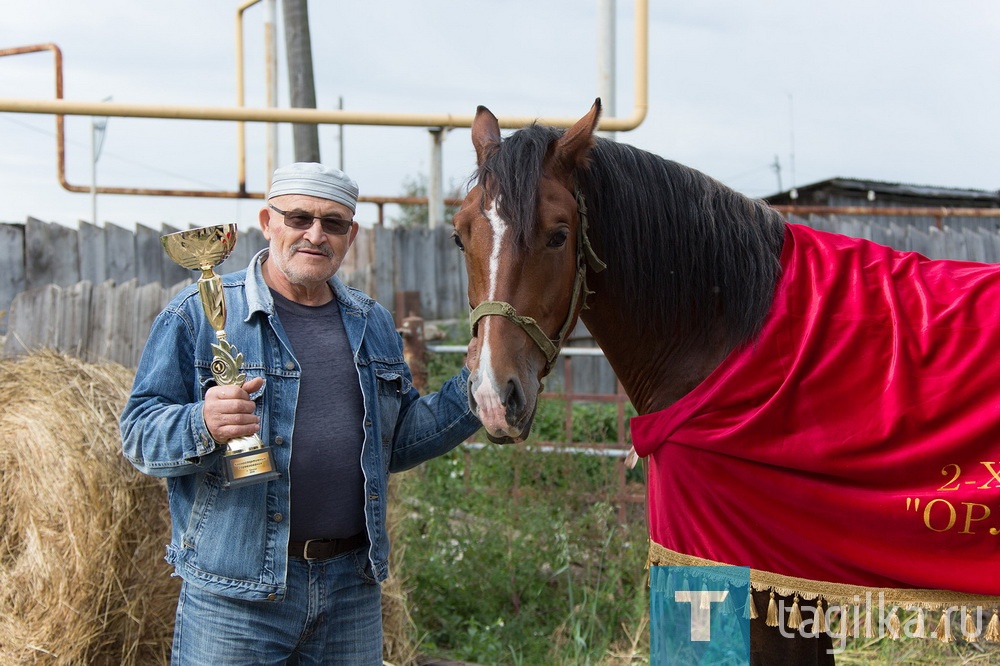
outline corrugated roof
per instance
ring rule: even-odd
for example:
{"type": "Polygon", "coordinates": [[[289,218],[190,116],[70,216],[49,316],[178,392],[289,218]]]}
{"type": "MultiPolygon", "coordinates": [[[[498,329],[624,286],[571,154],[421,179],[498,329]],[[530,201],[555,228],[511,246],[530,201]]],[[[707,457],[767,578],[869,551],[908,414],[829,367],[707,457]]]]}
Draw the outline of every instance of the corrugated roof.
{"type": "MultiPolygon", "coordinates": [[[[974,200],[1000,206],[1000,190],[988,190],[931,186],[849,178],[837,177],[795,188],[800,193],[820,189],[838,189],[842,191],[874,192],[878,194],[908,197],[974,200]]],[[[764,197],[765,201],[775,198],[790,199],[790,190],[764,197]]]]}

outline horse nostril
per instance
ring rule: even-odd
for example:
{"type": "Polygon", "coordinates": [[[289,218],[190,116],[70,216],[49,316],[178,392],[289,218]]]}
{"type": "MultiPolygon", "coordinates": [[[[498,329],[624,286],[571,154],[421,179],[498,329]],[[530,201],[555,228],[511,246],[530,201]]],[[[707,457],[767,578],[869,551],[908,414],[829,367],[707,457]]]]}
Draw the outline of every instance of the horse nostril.
{"type": "Polygon", "coordinates": [[[508,419],[519,416],[522,412],[526,403],[525,397],[519,381],[516,379],[510,379],[507,384],[504,393],[501,397],[508,419]]]}
{"type": "Polygon", "coordinates": [[[474,388],[471,376],[466,388],[467,392],[468,403],[471,411],[475,412],[477,409],[477,401],[474,392],[474,388]]]}

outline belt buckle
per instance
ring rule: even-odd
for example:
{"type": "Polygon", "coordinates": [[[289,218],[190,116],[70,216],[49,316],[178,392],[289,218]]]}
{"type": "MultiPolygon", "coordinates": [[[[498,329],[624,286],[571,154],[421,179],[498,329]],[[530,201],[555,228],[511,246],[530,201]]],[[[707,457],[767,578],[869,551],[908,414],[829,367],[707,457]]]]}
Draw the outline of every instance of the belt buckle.
{"type": "Polygon", "coordinates": [[[318,543],[324,541],[323,539],[311,539],[304,542],[302,558],[308,561],[314,560],[319,558],[311,557],[309,555],[309,548],[310,544],[315,542],[318,543]]]}

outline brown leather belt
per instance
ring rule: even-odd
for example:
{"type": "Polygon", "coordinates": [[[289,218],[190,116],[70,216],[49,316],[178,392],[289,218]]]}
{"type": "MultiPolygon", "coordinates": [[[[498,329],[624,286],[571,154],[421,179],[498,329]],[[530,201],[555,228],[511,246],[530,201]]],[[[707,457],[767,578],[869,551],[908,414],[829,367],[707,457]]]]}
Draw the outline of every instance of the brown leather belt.
{"type": "Polygon", "coordinates": [[[328,559],[361,547],[369,542],[366,533],[362,531],[350,537],[339,539],[313,539],[305,541],[290,541],[288,545],[288,552],[289,556],[310,560],[317,560],[328,559]]]}

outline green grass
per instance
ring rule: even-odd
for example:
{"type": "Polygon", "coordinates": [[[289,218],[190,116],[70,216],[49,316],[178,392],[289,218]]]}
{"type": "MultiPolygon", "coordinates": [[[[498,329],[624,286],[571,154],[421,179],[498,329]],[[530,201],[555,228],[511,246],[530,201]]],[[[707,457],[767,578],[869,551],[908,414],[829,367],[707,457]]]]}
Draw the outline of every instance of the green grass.
{"type": "MultiPolygon", "coordinates": [[[[620,459],[579,454],[529,452],[532,441],[564,441],[565,402],[553,401],[540,404],[533,436],[526,445],[473,447],[464,446],[400,476],[399,507],[404,514],[395,539],[406,546],[401,569],[406,579],[411,614],[422,642],[420,653],[483,664],[546,665],[606,664],[609,654],[632,652],[643,633],[648,614],[648,590],[645,567],[648,536],[642,506],[634,505],[624,524],[616,502],[620,459]]],[[[574,405],[573,440],[579,442],[616,441],[617,408],[612,405],[574,405]]],[[[429,387],[437,387],[461,367],[461,354],[438,354],[428,358],[429,387]]],[[[467,341],[468,331],[459,331],[458,339],[467,341]]]]}
{"type": "Polygon", "coordinates": [[[479,450],[461,448],[403,475],[399,496],[406,515],[396,537],[406,545],[403,566],[409,592],[410,611],[423,640],[422,653],[487,664],[598,664],[616,647],[629,641],[625,629],[635,632],[642,623],[649,600],[644,567],[648,537],[642,516],[623,525],[610,496],[615,486],[599,468],[622,464],[617,460],[565,454],[526,453],[519,447],[490,446],[479,450]]]}

